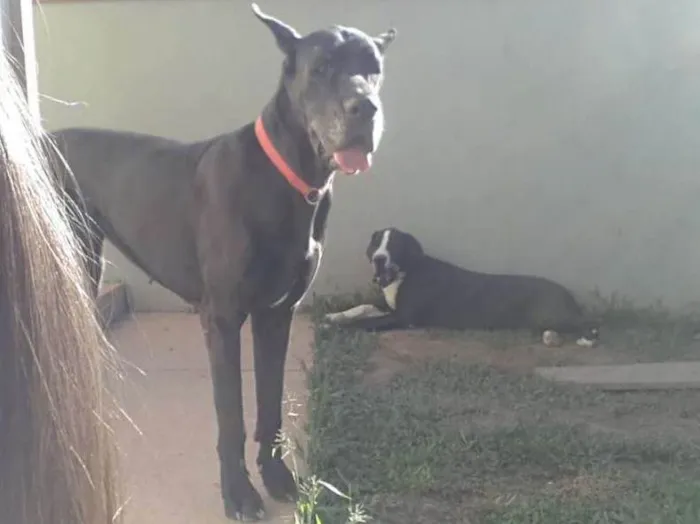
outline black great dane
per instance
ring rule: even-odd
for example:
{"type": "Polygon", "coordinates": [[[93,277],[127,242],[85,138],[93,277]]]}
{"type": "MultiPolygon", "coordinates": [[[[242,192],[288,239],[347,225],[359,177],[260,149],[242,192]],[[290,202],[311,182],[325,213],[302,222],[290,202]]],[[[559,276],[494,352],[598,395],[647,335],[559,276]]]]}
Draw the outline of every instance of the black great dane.
{"type": "Polygon", "coordinates": [[[414,236],[395,228],[387,228],[373,232],[365,254],[374,267],[374,280],[382,289],[383,303],[360,305],[345,311],[326,315],[325,320],[329,323],[373,331],[413,327],[426,327],[462,330],[469,329],[497,330],[502,329],[529,329],[538,331],[547,345],[561,344],[561,333],[578,336],[577,344],[586,347],[596,345],[598,338],[597,322],[587,317],[571,293],[561,285],[550,280],[535,276],[491,274],[469,271],[425,254],[422,246],[414,236]]]}
{"type": "Polygon", "coordinates": [[[258,465],[265,488],[275,500],[292,500],[297,496],[294,480],[275,445],[282,422],[283,375],[293,313],[312,283],[320,262],[331,198],[331,186],[334,172],[353,174],[369,169],[383,132],[383,112],[379,94],[383,79],[384,55],[397,33],[393,29],[373,38],[355,28],[336,26],[301,36],[294,28],[264,13],[253,3],[254,14],[271,31],[284,57],[279,87],[256,121],[226,134],[195,143],[183,143],[149,135],[94,129],[63,129],[52,134],[56,152],[70,169],[62,171],[77,230],[86,251],[93,292],[97,291],[102,272],[101,253],[105,237],[153,279],[198,308],[209,354],[217,419],[222,498],[228,518],[251,522],[265,517],[262,499],[250,482],[244,456],[245,430],[243,420],[239,331],[249,315],[252,322],[258,417],[255,438],[259,443],[258,465]]]}

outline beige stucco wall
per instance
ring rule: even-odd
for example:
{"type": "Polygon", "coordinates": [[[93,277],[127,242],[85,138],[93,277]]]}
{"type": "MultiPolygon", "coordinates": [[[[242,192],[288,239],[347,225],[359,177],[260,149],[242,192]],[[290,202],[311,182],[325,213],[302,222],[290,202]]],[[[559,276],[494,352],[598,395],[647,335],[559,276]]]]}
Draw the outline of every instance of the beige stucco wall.
{"type": "MultiPolygon", "coordinates": [[[[400,32],[388,59],[385,98],[388,131],[371,175],[338,180],[326,256],[315,291],[349,290],[365,284],[369,274],[362,253],[371,230],[393,224],[416,233],[430,252],[476,270],[534,273],[554,278],[581,292],[598,287],[604,294],[616,291],[645,302],[660,298],[677,307],[700,298],[700,31],[700,3],[695,0],[499,0],[384,1],[262,0],[262,8],[289,21],[303,32],[338,20],[377,33],[394,24],[400,32]]],[[[82,104],[69,107],[44,98],[42,107],[47,126],[95,125],[157,133],[181,139],[200,138],[230,129],[253,119],[276,83],[280,57],[269,34],[251,15],[247,0],[125,0],[50,4],[36,11],[40,88],[45,95],[82,104]]],[[[180,302],[151,284],[111,250],[112,275],[126,275],[140,309],[176,307],[180,302]]]]}

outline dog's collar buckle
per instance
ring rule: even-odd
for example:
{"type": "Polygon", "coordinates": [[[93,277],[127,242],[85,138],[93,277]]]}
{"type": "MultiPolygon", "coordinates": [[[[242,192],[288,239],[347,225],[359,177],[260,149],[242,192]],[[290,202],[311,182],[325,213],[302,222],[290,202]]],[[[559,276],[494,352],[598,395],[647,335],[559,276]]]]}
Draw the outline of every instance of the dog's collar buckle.
{"type": "Polygon", "coordinates": [[[305,195],[304,193],[304,198],[307,203],[311,205],[317,205],[320,200],[322,196],[321,190],[314,188],[309,188],[309,190],[305,195]]]}
{"type": "Polygon", "coordinates": [[[285,178],[294,189],[301,194],[306,202],[310,205],[317,205],[325,191],[325,187],[320,189],[309,186],[302,178],[297,175],[274,146],[266,131],[261,116],[256,119],[255,126],[255,133],[259,143],[264,152],[270,161],[285,178]]]}

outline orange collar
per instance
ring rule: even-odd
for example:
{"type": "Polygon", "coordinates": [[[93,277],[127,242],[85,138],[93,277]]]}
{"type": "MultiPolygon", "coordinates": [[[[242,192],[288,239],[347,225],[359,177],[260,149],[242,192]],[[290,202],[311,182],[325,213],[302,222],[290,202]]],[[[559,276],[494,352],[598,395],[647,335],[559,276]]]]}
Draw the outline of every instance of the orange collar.
{"type": "Polygon", "coordinates": [[[269,159],[276,168],[282,174],[292,187],[298,191],[310,205],[314,205],[318,203],[322,194],[321,190],[310,186],[301,178],[297,175],[277,150],[270,139],[266,131],[262,119],[260,115],[255,122],[255,133],[261,147],[269,159]]]}

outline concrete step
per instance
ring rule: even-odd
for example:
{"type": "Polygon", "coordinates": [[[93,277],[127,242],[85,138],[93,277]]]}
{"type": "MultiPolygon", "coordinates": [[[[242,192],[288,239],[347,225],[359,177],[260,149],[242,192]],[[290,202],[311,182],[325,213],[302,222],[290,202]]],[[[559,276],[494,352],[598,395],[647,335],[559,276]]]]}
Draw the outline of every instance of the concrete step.
{"type": "Polygon", "coordinates": [[[583,366],[559,367],[546,367],[536,368],[535,373],[541,376],[559,382],[565,382],[596,387],[605,390],[623,391],[630,390],[689,389],[700,388],[700,362],[682,362],[641,363],[628,365],[583,366]]]}
{"type": "Polygon", "coordinates": [[[129,311],[129,307],[126,284],[119,282],[115,283],[103,284],[100,289],[97,299],[97,307],[101,323],[105,328],[109,327],[123,319],[129,311]]]}

